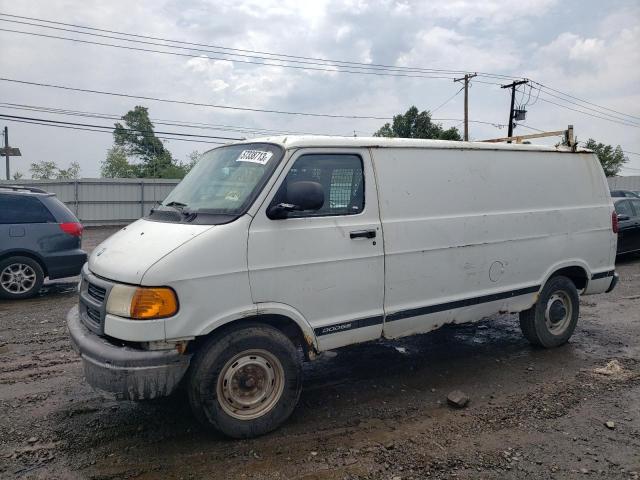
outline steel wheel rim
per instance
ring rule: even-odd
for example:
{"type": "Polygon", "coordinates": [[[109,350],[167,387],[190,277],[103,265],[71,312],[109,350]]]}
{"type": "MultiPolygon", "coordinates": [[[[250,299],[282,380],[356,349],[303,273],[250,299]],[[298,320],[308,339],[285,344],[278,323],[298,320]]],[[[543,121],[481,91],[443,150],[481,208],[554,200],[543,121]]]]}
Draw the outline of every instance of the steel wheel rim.
{"type": "Polygon", "coordinates": [[[218,377],[217,386],[217,397],[220,405],[227,414],[237,419],[244,420],[251,420],[262,416],[272,410],[280,399],[284,390],[284,370],[280,361],[270,352],[263,350],[249,350],[240,353],[231,358],[223,367],[218,377]]]}
{"type": "Polygon", "coordinates": [[[549,331],[554,335],[558,335],[564,332],[570,323],[572,318],[573,306],[570,298],[566,292],[562,291],[557,291],[550,296],[545,309],[545,322],[549,331]],[[557,308],[561,305],[564,310],[564,315],[560,318],[554,318],[553,312],[553,308],[557,308]]]}
{"type": "Polygon", "coordinates": [[[22,263],[14,263],[5,267],[0,274],[0,286],[7,292],[11,294],[20,294],[29,292],[35,286],[37,277],[35,271],[30,265],[22,263]]]}

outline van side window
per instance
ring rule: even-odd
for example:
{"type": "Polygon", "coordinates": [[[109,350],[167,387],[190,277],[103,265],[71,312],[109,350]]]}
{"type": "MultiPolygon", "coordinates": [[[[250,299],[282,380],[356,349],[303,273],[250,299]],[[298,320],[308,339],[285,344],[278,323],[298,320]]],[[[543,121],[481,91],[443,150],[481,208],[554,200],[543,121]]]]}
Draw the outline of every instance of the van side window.
{"type": "Polygon", "coordinates": [[[632,199],[634,200],[630,200],[631,203],[633,208],[635,211],[635,215],[632,216],[640,216],[640,200],[632,199]]]}
{"type": "Polygon", "coordinates": [[[301,181],[312,181],[320,183],[323,187],[325,198],[324,204],[319,210],[309,211],[289,212],[288,218],[345,215],[354,215],[362,212],[364,208],[364,187],[363,164],[360,156],[351,154],[308,154],[298,158],[288,173],[275,198],[274,204],[284,200],[287,187],[290,183],[301,181]]]}

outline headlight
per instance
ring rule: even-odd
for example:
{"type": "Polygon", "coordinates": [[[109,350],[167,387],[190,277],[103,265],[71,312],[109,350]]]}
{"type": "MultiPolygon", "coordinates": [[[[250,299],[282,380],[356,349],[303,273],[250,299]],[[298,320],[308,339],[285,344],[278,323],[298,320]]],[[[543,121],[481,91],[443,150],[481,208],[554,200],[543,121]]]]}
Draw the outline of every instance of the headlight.
{"type": "Polygon", "coordinates": [[[142,320],[164,318],[172,316],[178,311],[178,301],[175,293],[171,288],[163,287],[136,287],[125,285],[115,285],[110,291],[106,307],[107,313],[127,318],[142,320]]]}

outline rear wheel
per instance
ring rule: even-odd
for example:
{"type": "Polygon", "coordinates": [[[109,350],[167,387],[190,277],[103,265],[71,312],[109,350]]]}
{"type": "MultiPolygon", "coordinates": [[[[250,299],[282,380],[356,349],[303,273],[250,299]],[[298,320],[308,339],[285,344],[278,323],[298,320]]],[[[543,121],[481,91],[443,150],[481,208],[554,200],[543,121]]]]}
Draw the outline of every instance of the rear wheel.
{"type": "Polygon", "coordinates": [[[520,313],[520,324],[523,334],[532,344],[548,348],[559,346],[567,342],[575,329],[579,314],[579,298],[577,290],[573,282],[563,275],[550,278],[540,293],[537,303],[530,309],[520,313]]]}
{"type": "Polygon", "coordinates": [[[0,261],[0,298],[11,299],[18,299],[29,298],[37,294],[41,287],[44,281],[44,273],[40,265],[34,260],[28,257],[16,256],[0,261]]]}
{"type": "Polygon", "coordinates": [[[200,421],[231,437],[246,438],[261,435],[277,428],[291,415],[298,401],[301,390],[301,362],[295,345],[280,331],[267,325],[251,324],[223,332],[209,339],[198,352],[192,365],[188,385],[189,400],[195,415],[200,421]]]}

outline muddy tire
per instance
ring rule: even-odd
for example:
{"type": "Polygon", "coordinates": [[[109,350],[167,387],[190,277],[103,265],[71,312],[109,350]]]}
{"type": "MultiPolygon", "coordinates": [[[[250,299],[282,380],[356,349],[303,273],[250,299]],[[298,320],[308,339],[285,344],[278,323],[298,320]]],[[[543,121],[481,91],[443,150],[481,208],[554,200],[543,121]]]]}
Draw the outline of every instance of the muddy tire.
{"type": "Polygon", "coordinates": [[[579,314],[579,298],[577,290],[573,282],[565,276],[557,276],[549,279],[540,293],[537,303],[531,308],[519,314],[521,329],[526,339],[534,345],[549,348],[560,346],[568,341],[575,329],[579,314]]]}
{"type": "Polygon", "coordinates": [[[28,257],[18,256],[13,256],[0,261],[0,298],[13,300],[29,298],[34,296],[38,293],[44,282],[44,273],[42,268],[38,262],[28,257]]]}
{"type": "Polygon", "coordinates": [[[301,360],[297,349],[290,339],[281,332],[271,326],[255,323],[225,330],[209,339],[199,349],[191,366],[187,386],[190,405],[198,420],[232,438],[247,438],[262,435],[277,428],[288,419],[298,403],[302,385],[301,360]]]}

